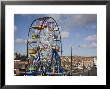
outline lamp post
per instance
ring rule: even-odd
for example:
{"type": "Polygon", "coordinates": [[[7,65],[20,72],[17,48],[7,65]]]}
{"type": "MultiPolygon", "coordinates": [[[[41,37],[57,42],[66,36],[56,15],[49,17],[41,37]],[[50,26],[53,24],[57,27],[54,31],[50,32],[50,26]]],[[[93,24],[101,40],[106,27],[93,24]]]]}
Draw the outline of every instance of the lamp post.
{"type": "Polygon", "coordinates": [[[71,47],[71,76],[72,74],[72,45],[71,47]]]}
{"type": "Polygon", "coordinates": [[[28,57],[28,39],[27,41],[27,59],[28,57]]]}

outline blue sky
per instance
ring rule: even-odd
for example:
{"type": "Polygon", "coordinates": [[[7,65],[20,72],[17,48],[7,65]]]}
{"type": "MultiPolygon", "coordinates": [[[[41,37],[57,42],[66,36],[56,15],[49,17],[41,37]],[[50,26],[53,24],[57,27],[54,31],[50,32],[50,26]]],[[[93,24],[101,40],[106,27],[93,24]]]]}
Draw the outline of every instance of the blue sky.
{"type": "Polygon", "coordinates": [[[27,38],[28,31],[29,27],[34,19],[40,17],[46,16],[50,16],[54,18],[57,22],[59,26],[61,32],[62,42],[63,51],[63,55],[69,56],[70,54],[70,48],[72,45],[73,51],[73,55],[86,56],[97,56],[97,15],[95,14],[15,14],[14,17],[14,51],[22,54],[26,54],[26,43],[25,41],[27,38]]]}

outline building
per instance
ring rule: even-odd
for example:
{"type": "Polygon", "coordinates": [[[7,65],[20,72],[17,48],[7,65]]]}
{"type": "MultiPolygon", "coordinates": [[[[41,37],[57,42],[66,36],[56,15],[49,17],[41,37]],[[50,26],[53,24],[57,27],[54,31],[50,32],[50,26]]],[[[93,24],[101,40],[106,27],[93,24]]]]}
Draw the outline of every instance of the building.
{"type": "Polygon", "coordinates": [[[18,76],[22,75],[22,77],[25,73],[27,67],[29,63],[28,61],[15,60],[14,61],[14,74],[16,75],[20,75],[18,76]]]}
{"type": "MultiPolygon", "coordinates": [[[[92,56],[72,56],[72,69],[78,68],[79,69],[88,69],[89,70],[93,65],[97,63],[96,57],[92,56]]],[[[69,70],[71,69],[71,56],[62,56],[61,59],[61,66],[66,69],[69,70]]]]}

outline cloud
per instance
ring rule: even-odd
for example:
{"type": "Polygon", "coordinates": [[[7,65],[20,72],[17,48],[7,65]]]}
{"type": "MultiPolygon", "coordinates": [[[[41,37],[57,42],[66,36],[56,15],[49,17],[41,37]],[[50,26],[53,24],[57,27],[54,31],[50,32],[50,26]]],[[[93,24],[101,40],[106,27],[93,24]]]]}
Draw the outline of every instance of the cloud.
{"type": "Polygon", "coordinates": [[[61,37],[64,38],[68,38],[69,36],[69,32],[63,31],[61,33],[61,37]]]}
{"type": "Polygon", "coordinates": [[[97,19],[97,15],[93,14],[83,14],[81,15],[80,13],[79,15],[75,15],[74,18],[75,23],[81,25],[82,26],[93,23],[95,22],[96,24],[97,19]]]}
{"type": "Polygon", "coordinates": [[[85,44],[81,44],[83,45],[78,45],[79,48],[87,48],[87,45],[85,44]]]}
{"type": "Polygon", "coordinates": [[[86,29],[96,30],[97,28],[97,26],[95,22],[94,24],[90,24],[86,26],[86,29]]]}
{"type": "MultiPolygon", "coordinates": [[[[26,44],[27,42],[27,40],[26,39],[18,38],[14,41],[18,44],[26,44]]],[[[37,41],[37,40],[32,39],[28,39],[28,42],[37,41]]]]}
{"type": "Polygon", "coordinates": [[[85,36],[85,40],[92,42],[97,42],[97,36],[95,35],[90,35],[86,37],[85,36]]]}
{"type": "Polygon", "coordinates": [[[56,21],[61,28],[62,26],[62,31],[68,31],[69,33],[70,30],[74,30],[78,27],[79,28],[86,29],[87,31],[87,29],[91,30],[96,29],[96,24],[97,26],[96,22],[97,24],[97,15],[95,14],[46,14],[46,16],[51,17],[53,17],[56,21]]]}
{"type": "Polygon", "coordinates": [[[92,43],[79,45],[78,48],[97,48],[97,43],[93,42],[92,43]]]}
{"type": "Polygon", "coordinates": [[[18,31],[17,30],[17,28],[15,24],[14,26],[14,32],[18,31]]]}
{"type": "Polygon", "coordinates": [[[97,21],[97,15],[95,14],[71,14],[67,15],[63,14],[57,15],[58,14],[54,15],[53,14],[53,19],[55,16],[55,20],[59,23],[57,24],[61,25],[63,30],[70,30],[76,28],[74,27],[78,27],[89,28],[93,29],[97,26],[95,26],[97,21]],[[92,25],[95,24],[94,26],[92,25]]]}
{"type": "Polygon", "coordinates": [[[49,14],[46,16],[54,18],[56,21],[60,20],[62,16],[63,15],[57,14],[49,14]]]}
{"type": "Polygon", "coordinates": [[[90,44],[90,48],[96,48],[97,47],[97,43],[94,42],[90,44]]]}
{"type": "Polygon", "coordinates": [[[78,48],[96,48],[97,46],[97,36],[95,35],[90,35],[84,38],[84,40],[88,41],[88,43],[79,45],[78,48]]]}
{"type": "Polygon", "coordinates": [[[19,38],[14,41],[18,44],[26,44],[26,40],[19,38]]]}

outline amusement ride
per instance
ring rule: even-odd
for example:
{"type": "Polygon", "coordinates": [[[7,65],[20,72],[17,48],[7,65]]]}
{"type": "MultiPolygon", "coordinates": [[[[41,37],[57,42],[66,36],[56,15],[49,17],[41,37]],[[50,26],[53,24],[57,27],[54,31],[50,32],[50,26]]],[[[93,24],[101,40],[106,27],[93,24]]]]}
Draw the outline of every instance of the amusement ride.
{"type": "Polygon", "coordinates": [[[26,76],[52,76],[56,75],[61,76],[59,75],[64,75],[64,70],[61,65],[60,58],[62,55],[62,44],[60,30],[58,25],[54,18],[50,17],[41,17],[43,18],[38,18],[32,21],[32,22],[29,28],[27,42],[27,56],[29,63],[29,64],[26,70],[26,76]]]}

